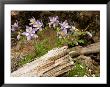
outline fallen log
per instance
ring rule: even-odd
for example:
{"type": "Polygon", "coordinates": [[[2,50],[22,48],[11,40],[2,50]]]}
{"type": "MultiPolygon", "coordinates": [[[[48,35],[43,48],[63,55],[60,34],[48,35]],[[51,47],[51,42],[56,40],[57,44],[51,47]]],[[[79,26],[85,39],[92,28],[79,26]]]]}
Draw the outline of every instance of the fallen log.
{"type": "Polygon", "coordinates": [[[40,77],[44,77],[42,76],[48,77],[46,76],[51,77],[49,76],[53,77],[57,76],[66,72],[72,69],[74,64],[74,62],[73,62],[71,57],[67,54],[67,47],[63,46],[65,47],[59,48],[57,48],[50,51],[46,54],[38,59],[37,59],[34,61],[25,65],[21,68],[17,70],[12,73],[11,72],[11,76],[18,77],[34,77],[32,76],[40,77]]]}
{"type": "Polygon", "coordinates": [[[43,56],[42,56],[38,59],[34,60],[34,61],[24,65],[22,68],[20,68],[17,70],[11,73],[11,76],[16,77],[34,77],[32,76],[41,77],[55,77],[60,75],[64,73],[69,71],[69,70],[73,69],[74,63],[72,57],[73,57],[86,54],[95,53],[99,53],[100,51],[100,43],[98,42],[99,43],[92,44],[86,47],[76,47],[69,49],[67,48],[69,47],[65,46],[60,48],[55,48],[53,49],[43,56]]]}
{"type": "Polygon", "coordinates": [[[93,44],[86,46],[88,47],[82,47],[80,46],[74,47],[70,49],[68,49],[69,53],[70,56],[73,57],[81,55],[85,55],[95,53],[99,53],[100,51],[100,42],[98,42],[93,44]]]}

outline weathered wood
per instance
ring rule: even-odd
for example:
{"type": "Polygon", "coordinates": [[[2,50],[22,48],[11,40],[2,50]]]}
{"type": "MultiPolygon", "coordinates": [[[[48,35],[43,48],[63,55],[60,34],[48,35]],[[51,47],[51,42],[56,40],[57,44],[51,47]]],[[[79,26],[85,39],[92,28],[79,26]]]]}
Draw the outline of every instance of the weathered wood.
{"type": "Polygon", "coordinates": [[[73,68],[74,64],[73,59],[72,61],[72,57],[78,56],[81,55],[93,53],[97,53],[100,52],[100,43],[98,42],[99,43],[92,44],[86,47],[75,47],[71,49],[67,49],[69,48],[66,46],[59,48],[54,48],[54,49],[50,51],[46,54],[38,59],[37,59],[30,63],[26,64],[21,68],[20,68],[12,73],[11,76],[18,77],[34,77],[32,76],[41,77],[55,77],[60,75],[66,72],[67,72],[73,68]]]}
{"type": "Polygon", "coordinates": [[[86,46],[88,47],[83,47],[79,46],[69,49],[69,53],[71,57],[73,57],[81,55],[90,54],[95,53],[99,53],[100,51],[100,42],[98,42],[93,44],[86,46]]]}
{"type": "Polygon", "coordinates": [[[23,76],[30,77],[35,76],[39,77],[40,75],[40,77],[45,76],[49,76],[47,77],[51,76],[54,77],[64,73],[72,69],[72,67],[74,64],[71,57],[67,54],[67,47],[61,47],[63,48],[58,48],[54,49],[51,51],[50,51],[46,54],[38,59],[37,59],[34,61],[25,65],[21,68],[16,71],[15,71],[10,75],[16,77],[22,77],[20,76],[25,77],[23,76]],[[65,69],[67,70],[64,70],[65,69]]]}

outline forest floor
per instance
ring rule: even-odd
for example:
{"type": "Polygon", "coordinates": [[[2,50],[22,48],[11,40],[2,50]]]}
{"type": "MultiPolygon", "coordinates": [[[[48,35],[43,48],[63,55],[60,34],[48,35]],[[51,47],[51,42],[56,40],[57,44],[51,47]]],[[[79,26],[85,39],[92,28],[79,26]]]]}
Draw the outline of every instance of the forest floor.
{"type": "MultiPolygon", "coordinates": [[[[47,27],[47,28],[42,31],[38,33],[39,38],[32,40],[28,41],[24,38],[23,38],[19,41],[18,41],[16,46],[13,46],[11,50],[11,72],[12,72],[23,66],[25,64],[35,60],[35,59],[40,57],[41,56],[42,56],[48,52],[49,51],[53,49],[53,48],[60,47],[67,45],[66,41],[62,40],[61,40],[56,36],[57,32],[53,29],[51,29],[47,27]]],[[[63,74],[63,75],[60,76],[65,77],[95,77],[100,76],[100,53],[95,53],[97,54],[91,54],[86,56],[91,58],[88,59],[90,60],[83,59],[79,56],[80,57],[74,57],[73,60],[75,64],[75,68],[72,70],[63,74]]],[[[98,38],[94,43],[99,41],[99,37],[98,35],[94,37],[95,39],[98,38]]],[[[74,45],[73,48],[78,46],[80,45],[74,45]]],[[[84,47],[85,47],[89,45],[88,43],[86,46],[81,46],[84,47]]]]}

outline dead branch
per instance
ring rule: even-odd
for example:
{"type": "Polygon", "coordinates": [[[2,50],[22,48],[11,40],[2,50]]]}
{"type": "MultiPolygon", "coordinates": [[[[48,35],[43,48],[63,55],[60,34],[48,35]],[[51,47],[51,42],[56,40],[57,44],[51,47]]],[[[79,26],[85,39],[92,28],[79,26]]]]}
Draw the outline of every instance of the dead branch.
{"type": "Polygon", "coordinates": [[[90,54],[95,53],[99,53],[100,51],[100,43],[98,42],[93,44],[86,46],[88,47],[83,47],[79,46],[72,48],[68,50],[71,57],[73,57],[81,55],[90,54]]]}

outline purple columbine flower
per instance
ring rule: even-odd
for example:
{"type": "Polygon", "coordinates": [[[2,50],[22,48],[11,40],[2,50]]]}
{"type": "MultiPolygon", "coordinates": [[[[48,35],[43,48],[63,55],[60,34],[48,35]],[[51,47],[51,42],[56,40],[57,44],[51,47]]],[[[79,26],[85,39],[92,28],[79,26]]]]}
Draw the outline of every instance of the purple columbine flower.
{"type": "Polygon", "coordinates": [[[16,22],[12,25],[10,26],[12,26],[11,30],[14,31],[16,31],[18,28],[18,21],[16,19],[16,22]]]}
{"type": "Polygon", "coordinates": [[[48,23],[50,28],[52,25],[55,29],[56,25],[57,27],[59,23],[58,16],[54,16],[56,17],[49,17],[50,22],[48,23]]]}
{"type": "Polygon", "coordinates": [[[33,16],[32,18],[29,19],[30,21],[29,25],[31,25],[35,24],[36,20],[33,16]]]}
{"type": "Polygon", "coordinates": [[[31,23],[28,24],[31,25],[33,28],[34,26],[34,28],[37,32],[38,30],[42,31],[43,24],[42,21],[37,20],[33,17],[34,18],[29,19],[31,23]]]}
{"type": "Polygon", "coordinates": [[[68,29],[72,28],[71,27],[70,24],[69,26],[67,21],[66,19],[63,23],[59,23],[61,27],[61,30],[65,32],[67,34],[68,29]]]}
{"type": "Polygon", "coordinates": [[[37,32],[38,30],[42,31],[43,23],[42,21],[37,20],[33,25],[34,28],[37,32]]]}
{"type": "Polygon", "coordinates": [[[25,35],[27,38],[27,40],[31,40],[32,38],[36,38],[39,37],[35,34],[35,30],[31,28],[33,27],[30,27],[26,26],[26,32],[23,32],[22,35],[25,35]]]}

